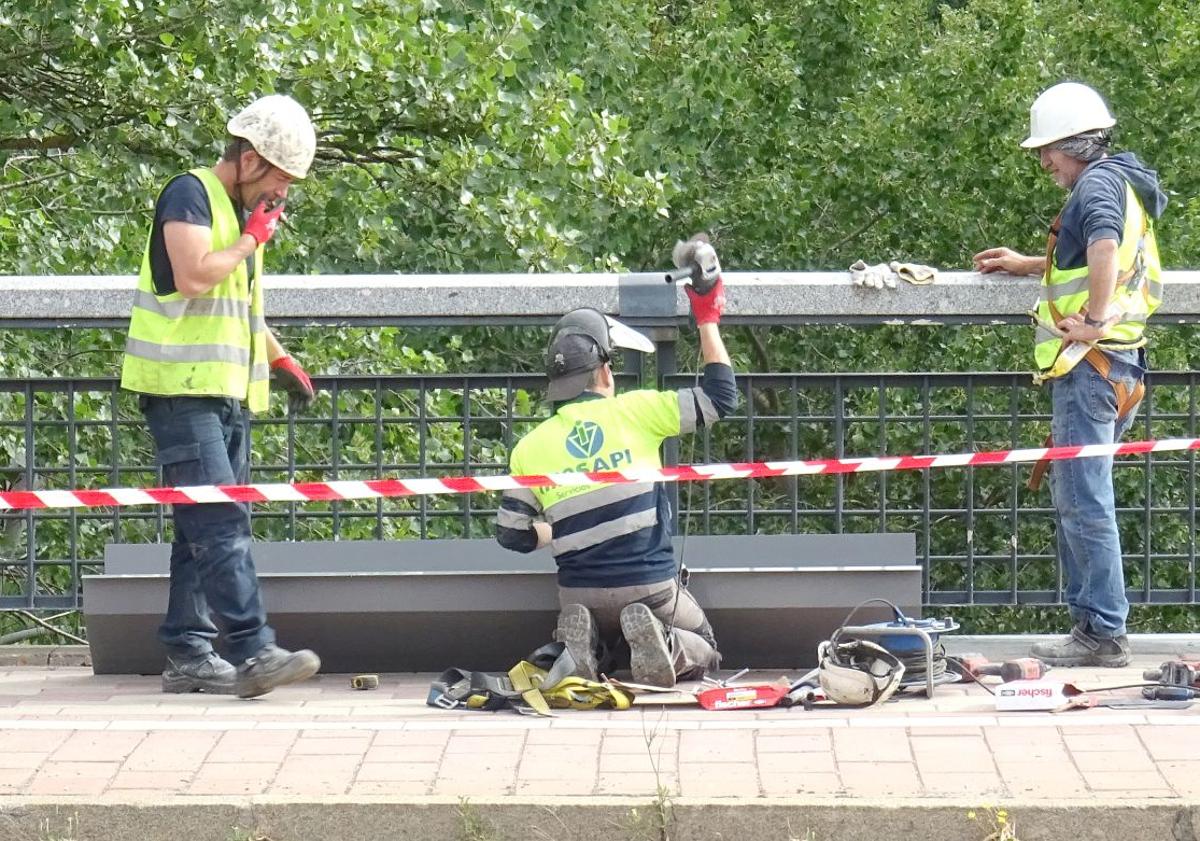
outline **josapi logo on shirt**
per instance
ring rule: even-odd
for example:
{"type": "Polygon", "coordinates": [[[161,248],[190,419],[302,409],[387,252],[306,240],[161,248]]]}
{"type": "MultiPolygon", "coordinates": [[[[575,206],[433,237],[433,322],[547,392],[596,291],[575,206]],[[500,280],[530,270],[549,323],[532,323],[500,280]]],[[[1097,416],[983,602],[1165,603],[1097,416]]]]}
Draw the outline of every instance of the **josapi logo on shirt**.
{"type": "Polygon", "coordinates": [[[605,438],[602,428],[593,421],[577,421],[565,440],[566,452],[574,458],[584,460],[571,467],[566,468],[564,472],[591,472],[611,470],[630,466],[632,459],[631,451],[626,449],[610,453],[606,456],[599,455],[604,445],[605,438]]]}

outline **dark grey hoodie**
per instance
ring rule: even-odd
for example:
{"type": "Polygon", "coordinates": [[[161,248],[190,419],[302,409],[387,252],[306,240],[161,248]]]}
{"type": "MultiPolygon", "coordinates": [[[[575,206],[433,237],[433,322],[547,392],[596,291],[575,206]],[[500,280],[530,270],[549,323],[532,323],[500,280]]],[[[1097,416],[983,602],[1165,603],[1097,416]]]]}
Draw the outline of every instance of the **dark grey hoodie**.
{"type": "Polygon", "coordinates": [[[1159,219],[1168,202],[1167,195],[1160,189],[1157,173],[1143,164],[1133,153],[1125,152],[1092,162],[1081,174],[1074,186],[1061,215],[1055,262],[1059,269],[1081,268],[1087,265],[1086,246],[1101,239],[1115,239],[1120,245],[1123,235],[1127,196],[1125,186],[1128,181],[1151,218],[1159,219]]]}

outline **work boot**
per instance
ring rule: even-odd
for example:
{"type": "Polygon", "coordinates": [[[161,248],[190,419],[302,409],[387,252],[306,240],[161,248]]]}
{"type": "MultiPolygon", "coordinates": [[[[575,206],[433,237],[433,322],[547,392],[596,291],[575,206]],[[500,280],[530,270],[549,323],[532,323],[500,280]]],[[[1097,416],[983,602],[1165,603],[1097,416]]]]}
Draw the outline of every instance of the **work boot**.
{"type": "Polygon", "coordinates": [[[236,674],[236,670],[234,666],[210,650],[207,654],[188,659],[181,659],[169,656],[162,675],[162,692],[172,694],[178,694],[200,692],[208,694],[230,695],[234,693],[236,674]]]}
{"type": "Polygon", "coordinates": [[[579,604],[569,604],[562,609],[558,616],[554,639],[565,644],[576,665],[575,675],[590,681],[598,681],[598,666],[596,652],[599,645],[599,636],[592,614],[587,608],[579,604]]]}
{"type": "Polygon", "coordinates": [[[1085,621],[1077,624],[1068,636],[1054,642],[1033,644],[1031,654],[1051,666],[1066,667],[1096,666],[1117,668],[1127,666],[1132,658],[1127,637],[1123,635],[1115,638],[1100,638],[1092,636],[1085,621]]]}
{"type": "Polygon", "coordinates": [[[320,667],[320,659],[314,652],[307,650],[292,652],[269,644],[237,668],[236,693],[240,698],[251,698],[263,695],[278,687],[304,680],[316,674],[320,667]]]}
{"type": "Polygon", "coordinates": [[[676,676],[671,655],[665,637],[662,625],[645,604],[635,602],[622,609],[620,619],[623,635],[630,648],[631,656],[631,669],[634,682],[668,689],[676,684],[676,676]]]}

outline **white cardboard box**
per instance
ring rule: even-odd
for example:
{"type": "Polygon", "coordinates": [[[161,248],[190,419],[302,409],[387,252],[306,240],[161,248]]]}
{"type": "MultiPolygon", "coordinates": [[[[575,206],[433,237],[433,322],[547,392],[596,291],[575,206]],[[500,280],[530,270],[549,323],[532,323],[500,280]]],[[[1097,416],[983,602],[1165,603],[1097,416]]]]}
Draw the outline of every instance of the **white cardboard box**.
{"type": "Polygon", "coordinates": [[[995,706],[998,711],[1009,711],[1050,710],[1063,706],[1073,695],[1078,694],[1078,690],[1070,691],[1063,682],[1041,679],[1037,680],[1021,680],[1000,684],[995,691],[995,706]]]}

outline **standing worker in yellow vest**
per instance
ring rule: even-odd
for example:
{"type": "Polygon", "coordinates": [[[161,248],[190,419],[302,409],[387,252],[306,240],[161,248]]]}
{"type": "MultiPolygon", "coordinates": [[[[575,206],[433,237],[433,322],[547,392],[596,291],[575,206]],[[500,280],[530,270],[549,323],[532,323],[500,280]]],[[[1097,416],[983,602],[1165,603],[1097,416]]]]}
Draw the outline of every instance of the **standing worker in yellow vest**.
{"type": "MultiPolygon", "coordinates": [[[[285,388],[293,411],[308,407],[314,397],[311,382],[302,368],[285,352],[264,322],[262,271],[263,247],[276,229],[291,182],[305,177],[315,153],[316,133],[303,107],[288,96],[268,95],[254,102],[228,121],[229,141],[220,162],[173,177],[161,192],[143,258],[123,363],[122,387],[138,393],[167,486],[240,484],[248,481],[249,413],[266,411],[270,370],[285,388]]],[[[289,652],[278,647],[263,606],[251,551],[251,527],[247,503],[175,505],[169,605],[158,635],[169,652],[163,679],[164,692],[205,692],[253,697],[316,674],[321,662],[312,651],[289,652]],[[217,630],[208,613],[215,612],[224,633],[229,662],[212,651],[217,630]]]]}
{"type": "MultiPolygon", "coordinates": [[[[1110,130],[1116,123],[1098,92],[1079,83],[1061,83],[1042,93],[1031,107],[1030,136],[1021,145],[1038,151],[1042,168],[1071,195],[1052,226],[1046,256],[1025,256],[1007,248],[990,248],[973,257],[978,271],[1042,276],[1042,289],[1036,312],[1035,359],[1040,372],[1036,379],[1050,383],[1052,402],[1051,442],[1061,446],[1108,444],[1118,441],[1132,422],[1144,391],[1146,322],[1162,300],[1161,269],[1152,220],[1160,217],[1168,202],[1155,174],[1130,153],[1109,154],[1110,130]]],[[[1059,549],[1066,577],[1066,598],[1074,626],[1067,638],[1034,646],[1032,653],[1052,665],[1122,667],[1131,659],[1126,630],[1128,610],[1113,487],[1111,456],[1055,461],[1051,466],[1051,490],[1058,521],[1059,549]]],[[[1036,487],[1041,471],[1036,469],[1030,487],[1036,487]]]]}
{"type": "MultiPolygon", "coordinates": [[[[555,636],[573,656],[578,676],[591,680],[612,666],[610,654],[623,642],[628,645],[634,681],[664,687],[674,686],[677,678],[699,677],[720,663],[715,638],[703,610],[681,581],[671,540],[672,525],[669,501],[662,483],[605,485],[581,485],[505,491],[497,514],[496,535],[501,546],[522,553],[548,546],[557,561],[560,609],[555,636]]],[[[717,326],[726,303],[716,253],[707,241],[692,240],[676,246],[676,265],[695,267],[693,277],[701,279],[704,292],[685,286],[697,324],[704,372],[699,386],[675,391],[639,390],[617,395],[610,363],[615,346],[651,352],[655,347],[645,337],[590,308],[567,313],[555,326],[547,352],[548,394],[555,412],[515,444],[510,459],[511,472],[521,475],[661,467],[660,448],[664,439],[705,428],[734,410],[738,397],[733,370],[717,326]]]]}

